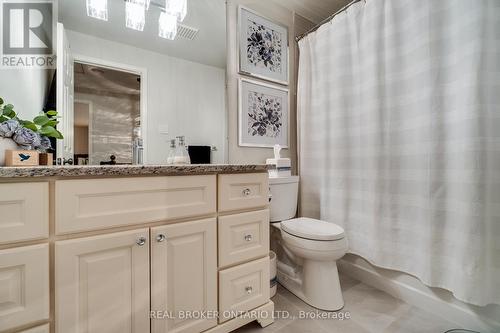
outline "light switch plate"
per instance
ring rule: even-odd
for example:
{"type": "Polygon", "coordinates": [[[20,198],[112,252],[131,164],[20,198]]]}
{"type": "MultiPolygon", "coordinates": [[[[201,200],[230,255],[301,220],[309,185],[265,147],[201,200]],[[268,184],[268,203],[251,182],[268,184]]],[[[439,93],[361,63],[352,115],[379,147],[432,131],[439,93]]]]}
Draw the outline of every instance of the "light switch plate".
{"type": "Polygon", "coordinates": [[[159,124],[158,126],[158,130],[160,134],[168,134],[168,125],[166,124],[159,124]]]}

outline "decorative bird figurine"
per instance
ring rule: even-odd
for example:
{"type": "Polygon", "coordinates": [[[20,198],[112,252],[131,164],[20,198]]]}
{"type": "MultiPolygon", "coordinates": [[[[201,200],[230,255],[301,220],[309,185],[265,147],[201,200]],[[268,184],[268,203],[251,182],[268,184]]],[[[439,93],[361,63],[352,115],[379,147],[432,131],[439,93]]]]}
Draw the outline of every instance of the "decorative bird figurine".
{"type": "Polygon", "coordinates": [[[19,154],[18,154],[20,158],[20,161],[23,162],[28,160],[28,158],[29,160],[31,156],[30,155],[26,155],[26,154],[21,153],[19,154]]]}

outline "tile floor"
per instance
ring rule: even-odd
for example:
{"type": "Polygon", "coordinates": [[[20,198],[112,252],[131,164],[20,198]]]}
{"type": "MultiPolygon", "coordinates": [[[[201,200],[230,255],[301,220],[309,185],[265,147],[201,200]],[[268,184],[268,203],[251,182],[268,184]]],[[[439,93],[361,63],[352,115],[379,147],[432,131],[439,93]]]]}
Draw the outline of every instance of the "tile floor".
{"type": "MultiPolygon", "coordinates": [[[[454,324],[423,310],[410,305],[393,297],[386,293],[359,282],[345,275],[341,275],[341,282],[345,303],[344,309],[337,313],[337,319],[312,319],[282,318],[276,319],[273,324],[263,329],[255,321],[235,331],[237,333],[335,333],[339,332],[346,333],[443,333],[450,329],[457,328],[454,324]],[[343,315],[345,319],[350,314],[350,319],[338,320],[343,315]]],[[[292,316],[302,315],[300,311],[318,313],[316,309],[310,307],[279,284],[277,294],[273,299],[276,311],[287,311],[292,316]]]]}

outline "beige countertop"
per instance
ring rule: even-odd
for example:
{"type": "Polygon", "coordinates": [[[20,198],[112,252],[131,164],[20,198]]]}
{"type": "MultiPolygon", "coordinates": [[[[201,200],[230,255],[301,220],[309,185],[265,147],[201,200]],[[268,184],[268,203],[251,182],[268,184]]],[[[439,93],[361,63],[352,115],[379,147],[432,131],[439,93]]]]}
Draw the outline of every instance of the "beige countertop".
{"type": "Polygon", "coordinates": [[[161,176],[216,174],[247,173],[260,172],[266,172],[268,169],[267,165],[261,164],[250,164],[246,165],[234,164],[207,164],[203,165],[126,165],[104,166],[45,166],[23,167],[0,167],[0,178],[21,178],[44,177],[105,177],[128,176],[152,176],[156,175],[161,176]]]}

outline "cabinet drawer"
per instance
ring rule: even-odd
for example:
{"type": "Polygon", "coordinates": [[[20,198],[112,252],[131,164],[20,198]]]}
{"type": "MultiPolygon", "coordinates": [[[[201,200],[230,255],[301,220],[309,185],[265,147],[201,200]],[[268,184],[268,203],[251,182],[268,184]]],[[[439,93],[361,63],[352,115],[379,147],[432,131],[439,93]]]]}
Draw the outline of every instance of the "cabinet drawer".
{"type": "Polygon", "coordinates": [[[117,179],[71,180],[56,181],[56,212],[55,217],[57,234],[63,234],[75,232],[109,228],[126,225],[153,222],[178,218],[191,217],[215,213],[216,209],[216,175],[199,176],[149,177],[117,179]]]}
{"type": "Polygon", "coordinates": [[[269,300],[270,293],[269,256],[255,261],[224,270],[219,272],[219,310],[221,315],[219,321],[223,322],[235,317],[238,312],[247,311],[255,308],[265,303],[269,300]]]}
{"type": "Polygon", "coordinates": [[[269,251],[269,210],[259,211],[219,217],[218,227],[219,251],[219,266],[222,267],[251,260],[268,255],[269,251]]]}
{"type": "Polygon", "coordinates": [[[24,183],[0,184],[0,243],[4,243],[44,238],[48,238],[48,198],[49,194],[48,187],[48,183],[41,182],[39,183],[24,183]]]}
{"type": "Polygon", "coordinates": [[[256,173],[254,174],[244,174],[222,175],[219,176],[219,195],[218,193],[219,209],[220,212],[262,207],[268,205],[269,199],[268,173],[256,173]]]}
{"type": "Polygon", "coordinates": [[[3,250],[0,251],[0,331],[2,331],[49,318],[49,247],[47,243],[42,245],[29,246],[3,250]]]}

